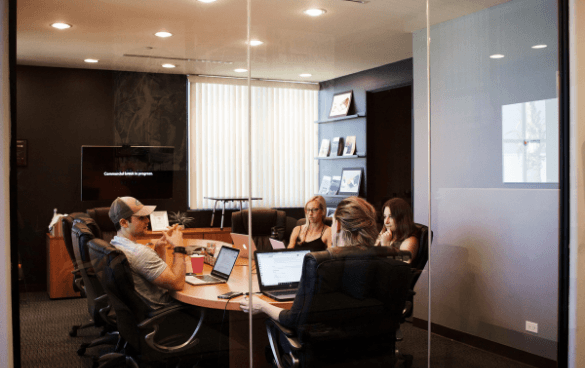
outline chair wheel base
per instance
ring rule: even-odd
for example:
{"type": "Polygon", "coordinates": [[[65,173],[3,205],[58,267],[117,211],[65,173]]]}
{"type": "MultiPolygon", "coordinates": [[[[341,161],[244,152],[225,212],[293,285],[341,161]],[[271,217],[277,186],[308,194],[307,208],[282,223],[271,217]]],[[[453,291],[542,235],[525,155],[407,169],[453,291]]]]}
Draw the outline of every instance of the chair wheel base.
{"type": "Polygon", "coordinates": [[[80,356],[83,356],[84,355],[89,344],[82,344],[80,348],[77,350],[77,354],[80,356]]]}
{"type": "Polygon", "coordinates": [[[73,326],[69,332],[69,336],[73,337],[77,337],[77,330],[78,330],[80,326],[73,326]]]}

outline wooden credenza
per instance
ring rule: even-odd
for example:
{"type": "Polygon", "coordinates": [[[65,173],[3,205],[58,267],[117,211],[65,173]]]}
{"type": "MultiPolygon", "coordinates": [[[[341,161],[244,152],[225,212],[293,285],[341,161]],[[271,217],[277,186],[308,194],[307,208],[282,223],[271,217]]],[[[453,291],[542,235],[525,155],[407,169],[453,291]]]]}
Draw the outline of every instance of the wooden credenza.
{"type": "Polygon", "coordinates": [[[73,283],[74,275],[71,273],[74,268],[68,253],[66,249],[63,237],[55,237],[48,233],[46,238],[47,254],[47,291],[51,299],[79,297],[81,293],[73,291],[73,283]]]}
{"type": "MultiPolygon", "coordinates": [[[[46,242],[47,250],[47,290],[50,298],[54,299],[75,297],[79,297],[81,293],[73,291],[73,282],[74,276],[71,272],[73,271],[73,266],[65,246],[63,237],[57,237],[47,234],[46,242]]],[[[219,228],[190,228],[182,230],[184,239],[206,239],[226,242],[232,244],[230,233],[232,228],[224,228],[223,230],[219,228]]],[[[154,232],[148,231],[137,239],[141,243],[145,243],[152,239],[158,238],[162,236],[161,232],[154,232]]]]}

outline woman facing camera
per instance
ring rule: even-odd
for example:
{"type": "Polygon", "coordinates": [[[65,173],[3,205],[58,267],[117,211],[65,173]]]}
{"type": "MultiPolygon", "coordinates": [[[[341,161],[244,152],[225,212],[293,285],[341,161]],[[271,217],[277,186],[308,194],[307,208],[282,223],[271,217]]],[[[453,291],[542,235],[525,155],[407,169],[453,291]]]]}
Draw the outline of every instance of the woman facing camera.
{"type": "Polygon", "coordinates": [[[410,206],[404,199],[398,198],[394,198],[387,201],[383,206],[384,226],[376,241],[376,245],[389,246],[402,250],[410,252],[412,256],[411,262],[416,257],[418,250],[418,240],[417,236],[418,229],[414,223],[412,211],[410,206]]]}
{"type": "Polygon", "coordinates": [[[306,224],[295,227],[292,232],[289,243],[294,249],[307,249],[313,251],[317,251],[326,250],[331,244],[331,228],[324,224],[326,204],[325,199],[321,196],[313,196],[305,205],[305,210],[306,224]]]}

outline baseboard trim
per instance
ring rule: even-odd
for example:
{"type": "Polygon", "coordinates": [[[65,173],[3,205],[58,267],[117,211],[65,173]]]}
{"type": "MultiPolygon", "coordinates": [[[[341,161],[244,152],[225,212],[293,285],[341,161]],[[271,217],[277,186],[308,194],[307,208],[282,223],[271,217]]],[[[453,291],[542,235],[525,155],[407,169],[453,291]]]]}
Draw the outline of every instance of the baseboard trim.
{"type": "MultiPolygon", "coordinates": [[[[557,362],[553,360],[536,355],[498,343],[479,337],[432,323],[431,324],[431,331],[436,334],[495,354],[539,368],[557,368],[557,362]]],[[[428,321],[413,317],[413,326],[426,330],[428,326],[428,321]]]]}

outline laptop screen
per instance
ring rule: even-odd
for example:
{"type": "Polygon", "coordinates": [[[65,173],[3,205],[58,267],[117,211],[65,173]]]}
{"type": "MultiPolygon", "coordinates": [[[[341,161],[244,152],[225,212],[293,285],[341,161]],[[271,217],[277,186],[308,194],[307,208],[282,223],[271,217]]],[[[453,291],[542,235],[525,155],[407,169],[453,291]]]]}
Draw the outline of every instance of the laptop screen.
{"type": "Polygon", "coordinates": [[[236,262],[240,250],[224,246],[220,250],[219,254],[212,271],[212,275],[218,273],[222,276],[226,277],[230,275],[233,268],[236,262]]]}
{"type": "Polygon", "coordinates": [[[256,260],[258,269],[259,281],[263,287],[269,287],[280,286],[287,287],[299,282],[301,277],[303,261],[305,254],[311,252],[308,250],[282,250],[280,251],[256,252],[256,260]]]}

